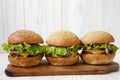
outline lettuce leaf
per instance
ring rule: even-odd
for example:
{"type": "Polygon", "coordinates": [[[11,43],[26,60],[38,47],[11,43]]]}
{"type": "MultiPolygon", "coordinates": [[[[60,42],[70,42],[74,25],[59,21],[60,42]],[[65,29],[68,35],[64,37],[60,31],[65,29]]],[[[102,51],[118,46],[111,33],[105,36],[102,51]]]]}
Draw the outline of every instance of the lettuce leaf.
{"type": "Polygon", "coordinates": [[[15,45],[11,44],[4,43],[3,45],[2,43],[3,50],[6,51],[13,50],[17,50],[20,54],[23,50],[23,45],[21,44],[13,44],[15,45]]]}
{"type": "Polygon", "coordinates": [[[95,44],[92,44],[94,48],[106,48],[107,47],[107,43],[99,43],[95,44]]]}
{"type": "Polygon", "coordinates": [[[97,48],[106,48],[107,47],[107,43],[97,43],[93,44],[82,44],[81,47],[86,49],[97,48]]]}
{"type": "Polygon", "coordinates": [[[26,52],[26,54],[29,55],[34,55],[34,56],[39,54],[40,53],[46,52],[45,51],[46,48],[45,45],[39,45],[37,44],[31,45],[24,42],[23,44],[8,44],[6,43],[2,44],[2,46],[4,51],[17,50],[19,54],[22,54],[25,50],[26,52]]]}
{"type": "Polygon", "coordinates": [[[55,54],[61,56],[62,56],[66,55],[70,53],[70,51],[74,51],[74,52],[78,50],[80,47],[80,45],[68,47],[62,47],[54,46],[50,46],[48,45],[46,49],[46,54],[55,54]]]}
{"type": "MultiPolygon", "coordinates": [[[[105,43],[96,43],[92,44],[83,44],[82,43],[81,48],[89,49],[94,48],[107,48],[107,45],[109,44],[105,43]]],[[[119,48],[113,44],[110,44],[110,51],[114,53],[116,53],[116,52],[119,48]]]]}
{"type": "Polygon", "coordinates": [[[114,53],[116,53],[119,48],[113,44],[110,44],[110,50],[114,53]]]}

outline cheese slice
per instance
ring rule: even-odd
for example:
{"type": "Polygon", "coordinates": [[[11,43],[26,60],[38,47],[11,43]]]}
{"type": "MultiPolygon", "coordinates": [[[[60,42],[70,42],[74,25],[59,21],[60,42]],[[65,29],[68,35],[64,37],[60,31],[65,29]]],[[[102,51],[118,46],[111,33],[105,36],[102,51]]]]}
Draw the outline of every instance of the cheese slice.
{"type": "Polygon", "coordinates": [[[72,57],[73,57],[77,55],[77,52],[75,52],[71,55],[69,56],[72,57]]]}
{"type": "Polygon", "coordinates": [[[27,57],[28,56],[27,52],[22,52],[20,55],[24,57],[27,57]]]}
{"type": "Polygon", "coordinates": [[[101,50],[98,49],[94,50],[84,50],[87,51],[93,54],[101,54],[105,52],[105,50],[101,50]]]}
{"type": "Polygon", "coordinates": [[[52,57],[59,57],[59,56],[53,53],[52,52],[52,57]]]}
{"type": "MultiPolygon", "coordinates": [[[[72,57],[77,55],[77,52],[71,52],[73,53],[69,56],[67,57],[72,57]]],[[[59,55],[52,53],[52,57],[61,57],[59,55]]]]}

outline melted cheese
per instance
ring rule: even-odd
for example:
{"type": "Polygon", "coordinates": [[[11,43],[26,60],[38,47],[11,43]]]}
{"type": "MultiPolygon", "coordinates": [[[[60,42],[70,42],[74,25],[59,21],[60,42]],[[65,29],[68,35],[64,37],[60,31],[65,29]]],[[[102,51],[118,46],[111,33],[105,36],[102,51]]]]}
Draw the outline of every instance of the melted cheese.
{"type": "Polygon", "coordinates": [[[59,57],[59,56],[53,53],[52,52],[52,57],[59,57]]]}
{"type": "MultiPolygon", "coordinates": [[[[65,56],[68,57],[72,57],[77,55],[77,52],[71,52],[73,53],[69,56],[65,56]]],[[[58,55],[57,55],[53,53],[52,52],[52,57],[62,57],[58,55]]]]}
{"type": "Polygon", "coordinates": [[[105,50],[101,50],[97,49],[98,50],[84,50],[87,51],[93,54],[101,54],[105,52],[105,50]]]}
{"type": "Polygon", "coordinates": [[[20,55],[24,57],[27,57],[28,56],[27,52],[22,52],[20,55]]]}
{"type": "Polygon", "coordinates": [[[76,52],[71,55],[69,56],[72,57],[77,55],[77,52],[76,52]]]}

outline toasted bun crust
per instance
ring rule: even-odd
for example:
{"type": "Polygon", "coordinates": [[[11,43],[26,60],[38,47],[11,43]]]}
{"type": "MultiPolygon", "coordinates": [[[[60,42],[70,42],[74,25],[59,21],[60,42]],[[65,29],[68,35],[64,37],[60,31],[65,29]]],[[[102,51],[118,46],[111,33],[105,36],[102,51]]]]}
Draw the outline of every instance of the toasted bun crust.
{"type": "Polygon", "coordinates": [[[112,62],[114,57],[115,57],[115,54],[81,54],[81,56],[80,54],[81,58],[83,61],[84,62],[88,64],[108,64],[112,62]]]}
{"type": "Polygon", "coordinates": [[[30,30],[19,30],[17,31],[12,33],[8,38],[8,43],[15,44],[21,43],[25,42],[30,44],[43,43],[43,41],[42,37],[38,34],[30,30]]]}
{"type": "Polygon", "coordinates": [[[48,37],[46,41],[47,44],[57,46],[69,46],[76,45],[80,44],[80,41],[78,37],[73,33],[69,31],[64,30],[60,30],[55,32],[54,32],[49,36],[48,37]]]}
{"type": "Polygon", "coordinates": [[[95,43],[107,43],[114,42],[114,39],[112,35],[104,31],[92,31],[94,32],[90,32],[84,35],[81,39],[82,43],[86,44],[95,43]]]}
{"type": "Polygon", "coordinates": [[[70,57],[72,56],[68,57],[55,57],[47,56],[46,54],[46,57],[47,61],[53,65],[71,65],[76,64],[79,60],[79,55],[77,55],[70,57]]]}
{"type": "Polygon", "coordinates": [[[8,59],[11,65],[17,66],[20,67],[28,67],[35,66],[39,65],[42,59],[43,55],[44,54],[39,54],[38,56],[32,57],[26,57],[25,59],[25,57],[11,56],[9,54],[8,59]]]}

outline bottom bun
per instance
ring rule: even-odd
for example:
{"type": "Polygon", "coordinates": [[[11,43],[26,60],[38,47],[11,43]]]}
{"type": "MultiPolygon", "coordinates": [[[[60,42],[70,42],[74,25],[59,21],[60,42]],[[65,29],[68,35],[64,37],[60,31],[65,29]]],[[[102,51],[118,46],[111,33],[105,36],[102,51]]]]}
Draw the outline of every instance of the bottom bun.
{"type": "Polygon", "coordinates": [[[114,57],[115,57],[115,54],[111,53],[113,54],[82,54],[80,55],[82,60],[84,60],[82,61],[88,64],[108,64],[112,62],[114,57]]]}
{"type": "Polygon", "coordinates": [[[47,61],[53,65],[71,65],[76,64],[79,60],[79,55],[72,56],[64,57],[54,57],[46,55],[46,57],[47,61]]]}
{"type": "Polygon", "coordinates": [[[39,65],[42,59],[43,55],[44,54],[39,54],[39,55],[31,57],[25,57],[11,56],[9,54],[8,59],[11,65],[21,67],[28,67],[35,66],[39,65]]]}

